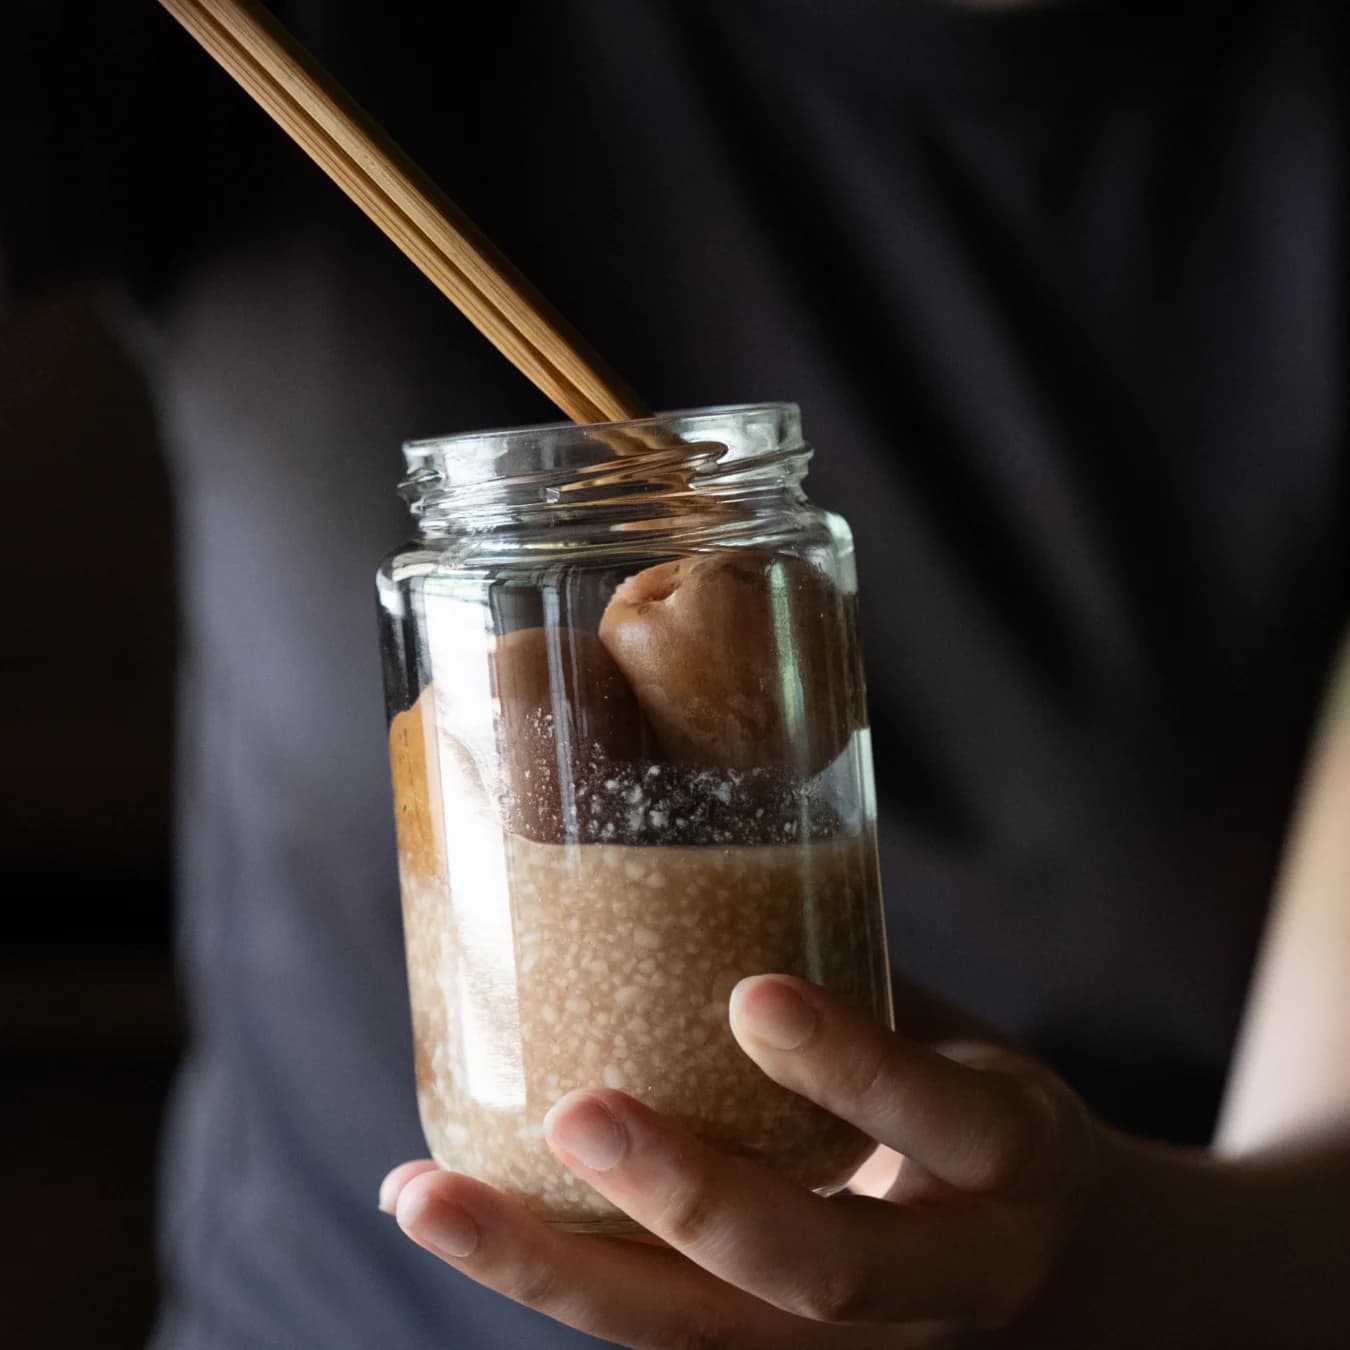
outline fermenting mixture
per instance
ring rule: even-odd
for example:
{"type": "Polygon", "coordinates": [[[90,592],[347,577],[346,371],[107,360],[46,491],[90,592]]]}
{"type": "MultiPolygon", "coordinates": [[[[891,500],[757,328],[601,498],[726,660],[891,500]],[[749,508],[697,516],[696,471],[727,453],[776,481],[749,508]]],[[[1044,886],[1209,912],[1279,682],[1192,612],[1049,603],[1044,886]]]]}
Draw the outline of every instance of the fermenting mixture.
{"type": "MultiPolygon", "coordinates": [[[[660,689],[642,639],[643,610],[630,606],[619,666],[592,634],[524,629],[499,639],[492,658],[499,746],[494,763],[475,758],[446,727],[456,725],[451,691],[430,684],[390,728],[419,1101],[424,1129],[436,1162],[504,1189],[553,1222],[595,1230],[630,1228],[632,1223],[555,1160],[542,1139],[542,1117],[560,1096],[582,1086],[619,1088],[679,1120],[720,1148],[762,1161],[817,1191],[837,1190],[872,1147],[860,1133],[769,1080],[738,1047],[728,1025],[728,995],[740,977],[765,972],[800,974],[884,1019],[888,979],[871,821],[846,826],[814,779],[825,758],[845,753],[850,735],[838,712],[810,750],[811,769],[794,773],[781,748],[795,733],[782,709],[737,721],[739,737],[719,764],[707,732],[710,702],[697,709],[704,751],[676,725],[685,700],[660,689]],[[776,741],[758,753],[744,729],[757,725],[776,741]]],[[[705,594],[746,591],[746,562],[727,582],[705,564],[676,573],[705,585],[705,594]]],[[[717,677],[753,694],[753,651],[717,677]]],[[[629,586],[615,602],[660,603],[678,588],[629,586]]],[[[812,580],[813,616],[828,588],[812,580]]]]}

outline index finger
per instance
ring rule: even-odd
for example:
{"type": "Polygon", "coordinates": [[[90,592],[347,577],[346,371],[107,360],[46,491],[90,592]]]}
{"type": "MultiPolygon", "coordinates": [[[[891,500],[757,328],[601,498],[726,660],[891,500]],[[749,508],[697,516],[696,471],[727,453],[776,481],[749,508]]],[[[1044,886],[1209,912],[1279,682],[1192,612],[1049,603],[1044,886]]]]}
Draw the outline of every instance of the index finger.
{"type": "MultiPolygon", "coordinates": [[[[406,1168],[391,1176],[391,1186],[406,1177],[395,1200],[398,1222],[411,1239],[474,1281],[570,1327],[635,1350],[667,1350],[674,1346],[727,1347],[736,1350],[860,1350],[875,1343],[871,1335],[859,1337],[854,1329],[811,1325],[723,1283],[669,1249],[648,1246],[620,1238],[571,1233],[547,1225],[520,1204],[482,1184],[432,1167],[423,1173],[406,1168]]],[[[918,1344],[906,1336],[895,1341],[894,1350],[918,1344]]]]}
{"type": "Polygon", "coordinates": [[[990,1047],[984,1059],[993,1067],[976,1069],[889,1030],[812,984],[789,976],[767,975],[743,979],[731,993],[731,1027],[742,1047],[769,1077],[849,1122],[961,1191],[1006,1193],[1021,1186],[1051,1138],[1053,1120],[1043,1095],[1029,1083],[999,1067],[1020,1062],[1002,1047],[990,1047]]]}
{"type": "Polygon", "coordinates": [[[602,1195],[712,1275],[791,1314],[824,1323],[903,1322],[953,1318],[980,1324],[1003,1313],[1024,1280],[1023,1262],[1008,1255],[1028,1246],[1014,1207],[959,1197],[936,1207],[908,1207],[860,1197],[826,1199],[745,1158],[719,1152],[633,1098],[615,1090],[593,1089],[569,1093],[545,1117],[546,1139],[563,1161],[602,1195]]]}

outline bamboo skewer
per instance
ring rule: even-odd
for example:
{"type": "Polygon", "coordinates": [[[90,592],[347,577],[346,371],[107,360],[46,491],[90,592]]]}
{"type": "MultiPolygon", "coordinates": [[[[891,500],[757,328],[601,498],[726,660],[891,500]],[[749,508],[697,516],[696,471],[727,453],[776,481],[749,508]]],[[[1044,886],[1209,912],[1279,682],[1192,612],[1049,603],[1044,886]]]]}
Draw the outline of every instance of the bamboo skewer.
{"type": "Polygon", "coordinates": [[[583,423],[633,420],[648,415],[639,399],[458,208],[261,5],[252,0],[160,0],[163,5],[217,61],[441,291],[529,379],[573,421],[583,423]]]}

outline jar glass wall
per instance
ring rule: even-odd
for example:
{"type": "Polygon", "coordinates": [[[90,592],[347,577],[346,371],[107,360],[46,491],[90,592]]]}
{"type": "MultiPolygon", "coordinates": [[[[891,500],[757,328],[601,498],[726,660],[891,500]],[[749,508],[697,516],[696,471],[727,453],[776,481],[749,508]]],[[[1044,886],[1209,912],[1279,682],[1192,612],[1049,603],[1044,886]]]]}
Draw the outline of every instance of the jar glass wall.
{"type": "Polygon", "coordinates": [[[884,1022],[891,1003],[876,859],[871,760],[858,644],[853,553],[846,525],[810,503],[800,488],[809,454],[793,406],[765,405],[681,414],[614,426],[533,428],[409,444],[407,493],[421,536],[381,566],[379,590],[419,1105],[435,1161],[507,1190],[552,1222],[612,1232],[631,1225],[551,1157],[540,1128],[549,1106],[574,1087],[616,1087],[677,1118],[718,1147],[765,1162],[824,1194],[840,1188],[871,1147],[856,1131],[765,1078],[734,1042],[727,1023],[727,994],[743,975],[791,972],[826,986],[884,1022]]]}

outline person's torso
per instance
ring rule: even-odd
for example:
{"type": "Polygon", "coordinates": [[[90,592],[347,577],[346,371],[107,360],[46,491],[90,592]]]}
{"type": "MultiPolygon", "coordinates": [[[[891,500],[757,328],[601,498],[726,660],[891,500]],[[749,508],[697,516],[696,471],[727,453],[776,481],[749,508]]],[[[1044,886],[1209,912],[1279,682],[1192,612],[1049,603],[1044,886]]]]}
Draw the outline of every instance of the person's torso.
{"type": "MultiPolygon", "coordinates": [[[[807,488],[850,520],[856,535],[893,966],[1026,1038],[1118,1124],[1172,1137],[1202,1139],[1214,1109],[1319,688],[1347,611],[1341,176],[1346,168],[1329,4],[1187,7],[1182,14],[946,14],[894,3],[522,3],[497,5],[471,45],[428,6],[393,6],[296,28],[649,400],[664,407],[792,398],[818,451],[807,488]]],[[[198,257],[162,307],[161,407],[178,483],[184,610],[182,939],[197,1040],[172,1119],[165,1238],[172,1277],[161,1346],[498,1346],[580,1341],[471,1287],[405,1242],[373,1206],[383,1168],[422,1151],[415,1116],[372,597],[375,562],[409,532],[393,492],[404,438],[549,417],[535,394],[299,155],[279,157],[284,173],[315,176],[303,217],[198,257]]]]}

